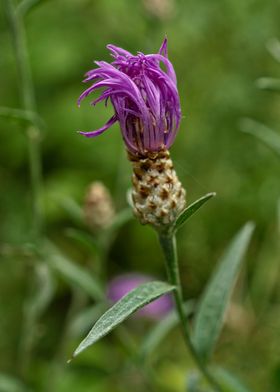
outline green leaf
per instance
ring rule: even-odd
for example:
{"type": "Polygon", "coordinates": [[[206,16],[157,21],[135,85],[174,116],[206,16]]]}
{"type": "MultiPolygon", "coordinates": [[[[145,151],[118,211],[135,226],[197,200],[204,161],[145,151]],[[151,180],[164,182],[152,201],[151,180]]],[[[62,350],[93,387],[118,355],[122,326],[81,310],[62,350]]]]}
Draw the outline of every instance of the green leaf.
{"type": "Polygon", "coordinates": [[[257,87],[261,89],[275,91],[280,91],[280,79],[268,77],[262,77],[258,79],[257,78],[256,83],[257,87]]]}
{"type": "Polygon", "coordinates": [[[30,281],[28,285],[29,291],[27,298],[24,302],[22,326],[22,333],[19,347],[19,351],[22,358],[24,358],[27,352],[30,352],[36,340],[37,335],[38,321],[50,303],[54,296],[55,292],[55,283],[52,274],[48,265],[40,261],[35,265],[34,272],[29,277],[30,281]]]}
{"type": "Polygon", "coordinates": [[[187,378],[187,382],[186,389],[187,392],[198,392],[199,388],[200,376],[196,373],[192,372],[194,373],[189,374],[187,378]]]}
{"type": "Polygon", "coordinates": [[[75,357],[87,348],[109,333],[132,314],[141,308],[165,294],[175,289],[175,287],[163,282],[159,282],[149,282],[141,285],[124,296],[105,313],[101,317],[95,324],[89,333],[74,352],[73,357],[75,357]]]}
{"type": "Polygon", "coordinates": [[[74,337],[80,337],[87,332],[92,325],[93,321],[98,319],[100,317],[104,310],[105,306],[103,303],[98,303],[83,310],[77,315],[75,317],[71,322],[69,328],[69,333],[74,337]]]}
{"type": "Polygon", "coordinates": [[[199,209],[210,199],[215,196],[216,196],[216,193],[212,192],[214,193],[209,193],[197,200],[186,208],[178,217],[175,223],[174,228],[175,231],[182,227],[185,222],[199,209]]]}
{"type": "MultiPolygon", "coordinates": [[[[227,370],[223,368],[214,366],[210,368],[211,373],[215,379],[218,383],[222,392],[251,392],[236,376],[232,374],[227,370]]],[[[209,385],[205,384],[205,378],[201,377],[201,373],[194,371],[189,373],[187,379],[187,392],[200,392],[213,391],[213,389],[208,389],[209,385]]]]}
{"type": "Polygon", "coordinates": [[[22,0],[18,6],[17,9],[18,14],[20,14],[20,16],[24,16],[26,14],[34,7],[39,4],[42,0],[22,0]]]}
{"type": "Polygon", "coordinates": [[[273,56],[275,60],[280,62],[280,41],[276,38],[273,38],[269,39],[266,45],[267,49],[272,56],[273,56]]]}
{"type": "Polygon", "coordinates": [[[220,367],[213,367],[215,368],[211,368],[211,372],[222,387],[224,392],[250,392],[250,390],[235,376],[225,369],[220,367]]]}
{"type": "Polygon", "coordinates": [[[67,228],[65,232],[67,236],[68,237],[75,240],[76,241],[84,247],[92,254],[100,254],[101,248],[100,250],[100,246],[93,236],[93,235],[86,232],[82,230],[74,228],[67,228]]]}
{"type": "Polygon", "coordinates": [[[46,242],[43,252],[45,257],[45,260],[51,268],[60,273],[60,275],[73,285],[79,287],[85,291],[89,296],[98,301],[104,299],[103,291],[99,282],[90,275],[90,272],[85,269],[78,264],[75,263],[66,257],[50,242],[46,242]]]}
{"type": "Polygon", "coordinates": [[[30,390],[26,388],[23,383],[16,378],[12,376],[2,373],[0,373],[0,391],[3,392],[26,392],[30,390]]]}
{"type": "Polygon", "coordinates": [[[110,231],[114,231],[114,232],[121,228],[121,227],[133,218],[133,214],[131,210],[131,208],[126,208],[118,213],[113,220],[111,224],[108,228],[110,231]]]}
{"type": "Polygon", "coordinates": [[[280,199],[279,197],[277,204],[277,221],[278,235],[280,235],[280,199]]]}
{"type": "Polygon", "coordinates": [[[264,143],[280,156],[280,135],[265,125],[253,120],[248,118],[245,118],[241,120],[240,125],[242,131],[246,133],[250,134],[256,137],[264,143]]]}
{"type": "Polygon", "coordinates": [[[28,320],[36,320],[43,314],[45,310],[48,306],[53,298],[55,294],[55,283],[51,272],[48,265],[41,262],[35,266],[33,282],[34,286],[31,294],[25,303],[24,310],[28,315],[28,320]]]}
{"type": "Polygon", "coordinates": [[[74,222],[80,225],[85,225],[84,216],[83,211],[81,207],[75,200],[70,197],[68,197],[58,196],[56,199],[58,203],[68,214],[74,222]]]}
{"type": "MultiPolygon", "coordinates": [[[[202,382],[204,384],[204,381],[201,376],[197,371],[192,371],[187,375],[186,386],[186,392],[210,392],[210,390],[208,389],[206,389],[205,385],[202,386],[202,382]]],[[[211,392],[213,391],[211,388],[211,392]]]]}
{"type": "Polygon", "coordinates": [[[4,117],[5,118],[19,120],[28,122],[38,126],[38,127],[43,128],[45,127],[45,124],[41,117],[36,113],[32,111],[14,108],[7,107],[3,106],[0,106],[0,117],[4,117]]]}
{"type": "MultiPolygon", "coordinates": [[[[157,323],[147,335],[142,343],[140,350],[139,357],[143,360],[154,351],[159,345],[166,337],[168,333],[180,323],[177,312],[176,310],[172,310],[169,314],[164,317],[161,321],[157,323]]],[[[184,306],[185,313],[187,317],[193,312],[194,308],[194,301],[188,301],[184,306]]]]}
{"type": "Polygon", "coordinates": [[[225,312],[236,280],[241,266],[241,263],[247,249],[254,227],[254,223],[248,222],[237,234],[232,241],[222,257],[205,290],[195,318],[193,335],[192,340],[195,348],[203,360],[208,359],[213,350],[222,328],[225,312]]]}

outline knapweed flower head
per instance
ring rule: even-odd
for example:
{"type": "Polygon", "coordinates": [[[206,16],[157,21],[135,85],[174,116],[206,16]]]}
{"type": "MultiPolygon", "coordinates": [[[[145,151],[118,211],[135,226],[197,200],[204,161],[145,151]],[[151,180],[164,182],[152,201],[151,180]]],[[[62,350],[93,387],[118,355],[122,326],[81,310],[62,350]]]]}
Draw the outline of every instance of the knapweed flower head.
{"type": "MultiPolygon", "coordinates": [[[[107,298],[114,303],[118,301],[125,295],[140,285],[154,280],[155,279],[151,276],[138,273],[131,273],[117,276],[110,281],[107,288],[107,298]]],[[[147,305],[137,312],[138,315],[146,318],[153,319],[160,319],[170,312],[172,310],[173,306],[172,298],[170,294],[167,294],[147,305]]]]}
{"type": "Polygon", "coordinates": [[[113,104],[114,114],[102,128],[93,131],[80,133],[88,137],[94,137],[103,133],[114,123],[119,122],[122,134],[128,153],[128,157],[132,164],[133,173],[132,180],[133,188],[131,193],[134,213],[143,224],[150,224],[157,230],[161,232],[168,232],[179,214],[185,208],[185,191],[177,176],[169,153],[169,149],[175,139],[181,119],[181,111],[175,72],[167,53],[167,39],[165,38],[158,53],[145,55],[139,52],[135,55],[121,48],[111,45],[107,46],[113,57],[113,62],[98,61],[94,63],[99,67],[87,72],[85,82],[92,82],[91,86],[80,95],[79,102],[96,90],[103,89],[99,97],[92,101],[92,106],[104,100],[107,106],[108,100],[113,104]]]}
{"type": "Polygon", "coordinates": [[[96,61],[97,68],[89,71],[84,82],[92,82],[91,86],[83,92],[79,99],[78,103],[94,91],[102,88],[104,89],[98,98],[92,101],[92,106],[103,100],[107,104],[110,100],[114,109],[114,114],[103,127],[92,132],[79,132],[88,137],[94,137],[100,135],[115,123],[119,122],[124,141],[129,152],[135,155],[143,155],[169,149],[175,138],[181,119],[181,111],[175,72],[173,67],[168,58],[167,47],[167,39],[165,38],[158,53],[145,55],[139,51],[136,56],[123,49],[113,45],[107,46],[113,56],[114,62],[96,61]]]}

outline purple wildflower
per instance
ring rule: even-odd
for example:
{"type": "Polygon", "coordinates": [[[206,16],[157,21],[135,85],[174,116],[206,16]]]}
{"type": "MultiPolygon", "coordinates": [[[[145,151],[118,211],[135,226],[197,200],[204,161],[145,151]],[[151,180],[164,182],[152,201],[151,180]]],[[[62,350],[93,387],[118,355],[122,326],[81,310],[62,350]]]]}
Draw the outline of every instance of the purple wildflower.
{"type": "Polygon", "coordinates": [[[116,122],[119,122],[123,138],[128,150],[134,154],[140,153],[155,152],[165,149],[169,149],[173,142],[177,133],[181,117],[180,102],[177,87],[175,71],[167,55],[167,39],[165,38],[158,54],[145,54],[138,52],[136,56],[123,49],[112,45],[107,46],[115,60],[111,64],[104,61],[96,61],[95,63],[99,68],[91,70],[87,73],[84,82],[94,82],[91,86],[83,92],[79,99],[78,104],[92,92],[100,88],[105,88],[100,96],[92,102],[92,106],[104,100],[106,106],[109,98],[113,106],[115,113],[104,126],[97,130],[80,133],[88,137],[98,136],[116,122]],[[163,63],[165,72],[161,67],[163,63]]]}
{"type": "MultiPolygon", "coordinates": [[[[126,274],[115,277],[109,284],[107,288],[107,295],[108,299],[114,303],[121,299],[125,295],[132,290],[141,284],[154,280],[153,277],[141,274],[134,273],[132,274],[126,274]]],[[[163,296],[151,303],[147,305],[138,312],[139,315],[152,319],[159,319],[166,315],[172,308],[173,305],[171,296],[168,294],[163,296]]]]}

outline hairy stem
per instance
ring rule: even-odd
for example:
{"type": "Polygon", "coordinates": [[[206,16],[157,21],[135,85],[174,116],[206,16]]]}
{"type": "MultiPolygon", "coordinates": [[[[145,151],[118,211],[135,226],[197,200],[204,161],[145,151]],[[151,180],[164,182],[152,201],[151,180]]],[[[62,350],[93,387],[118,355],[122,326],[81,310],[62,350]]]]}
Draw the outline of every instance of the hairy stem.
{"type": "Polygon", "coordinates": [[[177,288],[173,291],[175,303],[179,319],[180,319],[183,335],[185,342],[194,361],[201,372],[205,378],[211,386],[215,392],[222,392],[221,388],[206,367],[195,350],[195,349],[191,341],[189,327],[187,318],[184,311],[183,302],[182,289],[178,267],[177,252],[176,240],[175,235],[165,235],[159,235],[160,242],[165,258],[168,277],[169,282],[177,288]]]}

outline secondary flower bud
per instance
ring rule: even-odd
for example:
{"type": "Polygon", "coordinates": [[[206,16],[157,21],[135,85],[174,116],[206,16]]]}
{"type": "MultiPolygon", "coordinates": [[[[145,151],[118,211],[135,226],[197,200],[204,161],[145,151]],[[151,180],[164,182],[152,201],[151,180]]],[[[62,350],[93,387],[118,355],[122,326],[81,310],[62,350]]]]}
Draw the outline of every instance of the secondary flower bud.
{"type": "Polygon", "coordinates": [[[96,182],[98,181],[92,183],[88,189],[85,197],[84,210],[84,214],[86,222],[90,228],[94,231],[101,230],[105,228],[111,223],[115,213],[111,196],[109,192],[105,186],[100,182],[96,182]]]}

